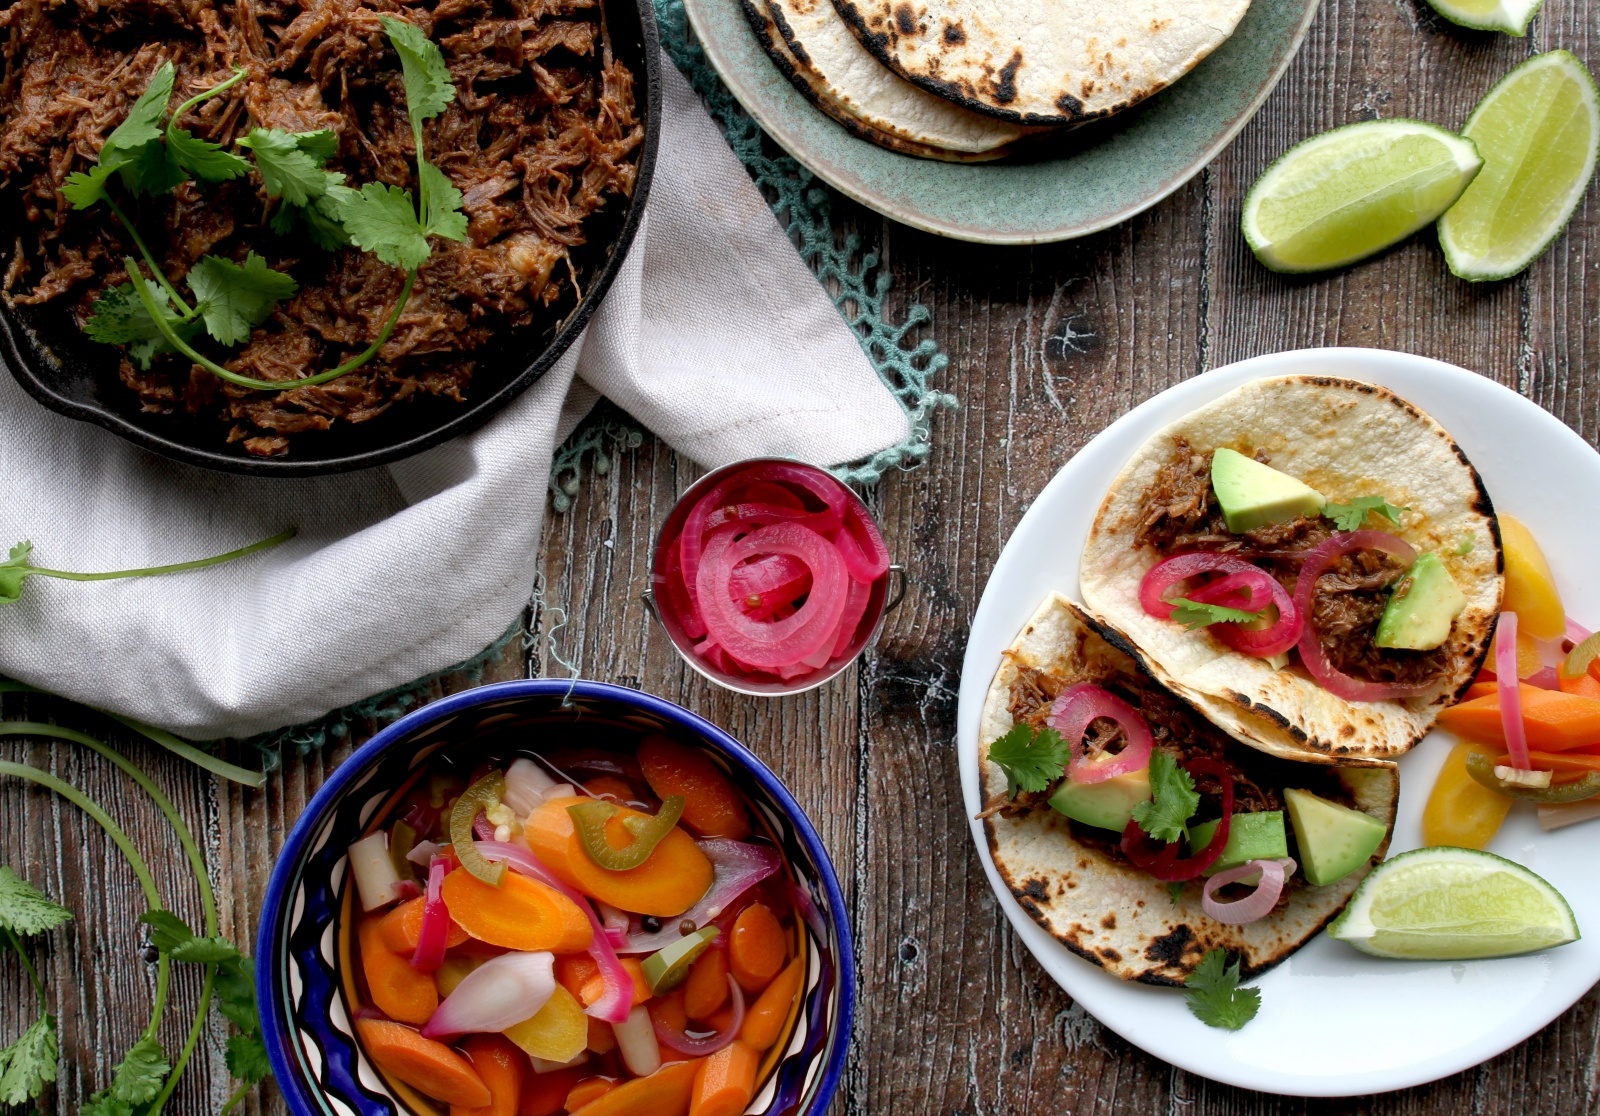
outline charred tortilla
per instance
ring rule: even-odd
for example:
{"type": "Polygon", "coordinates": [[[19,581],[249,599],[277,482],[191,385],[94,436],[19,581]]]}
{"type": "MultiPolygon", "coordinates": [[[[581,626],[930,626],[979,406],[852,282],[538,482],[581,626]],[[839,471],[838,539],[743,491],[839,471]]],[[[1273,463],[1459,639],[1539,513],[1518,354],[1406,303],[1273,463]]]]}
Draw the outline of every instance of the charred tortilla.
{"type": "Polygon", "coordinates": [[[1116,4],[1030,3],[1013,0],[833,0],[862,43],[882,63],[923,88],[964,107],[1003,119],[1031,125],[1078,123],[1119,112],[1178,80],[1229,37],[1249,7],[1249,0],[1125,0],[1116,4]]]}
{"type": "Polygon", "coordinates": [[[976,114],[924,91],[880,65],[859,45],[828,0],[742,0],[746,15],[768,55],[802,95],[852,133],[879,146],[911,156],[954,162],[974,162],[998,159],[1010,154],[1008,145],[1032,130],[976,114]]]}
{"type": "MultiPolygon", "coordinates": [[[[1165,885],[1125,860],[1111,831],[1083,826],[1024,796],[1008,808],[986,811],[984,826],[994,863],[1010,891],[1030,917],[1072,951],[1121,978],[1154,984],[1180,985],[1207,950],[1220,947],[1240,956],[1246,975],[1276,965],[1315,934],[1341,909],[1368,869],[1361,869],[1331,885],[1311,888],[1298,873],[1289,882],[1276,912],[1248,926],[1224,926],[1202,910],[1199,884],[1190,882],[1174,904],[1165,885]]],[[[1007,789],[1005,773],[987,760],[989,746],[1057,689],[1083,680],[1105,686],[1145,711],[1160,748],[1215,756],[1237,772],[1238,810],[1274,808],[1283,788],[1301,787],[1365,811],[1392,827],[1399,782],[1392,763],[1353,768],[1286,761],[1240,746],[1137,669],[1136,662],[1104,639],[1090,617],[1060,595],[1051,595],[1005,653],[986,699],[981,722],[979,775],[985,801],[1000,803],[1007,789]]],[[[1387,837],[1372,859],[1383,859],[1387,837]]]]}
{"type": "Polygon", "coordinates": [[[1440,710],[1456,701],[1482,666],[1504,588],[1498,525],[1480,478],[1446,431],[1424,413],[1383,387],[1351,380],[1317,377],[1282,377],[1246,383],[1152,436],[1117,476],[1095,519],[1081,559],[1081,590],[1086,608],[1124,635],[1151,674],[1195,704],[1235,738],[1272,753],[1292,756],[1308,751],[1332,757],[1398,758],[1426,733],[1440,710]],[[1366,664],[1356,661],[1370,645],[1375,614],[1399,571],[1351,570],[1349,600],[1316,599],[1322,632],[1343,624],[1348,635],[1332,654],[1350,653],[1348,674],[1377,669],[1366,680],[1428,682],[1433,688],[1429,697],[1369,702],[1346,701],[1319,685],[1297,661],[1286,669],[1228,649],[1208,632],[1149,615],[1138,601],[1141,578],[1161,559],[1183,550],[1221,550],[1272,565],[1283,581],[1294,584],[1292,559],[1272,559],[1333,532],[1321,517],[1265,528],[1251,537],[1217,530],[1208,479],[1210,453],[1224,446],[1258,457],[1338,502],[1378,494],[1405,508],[1398,526],[1382,525],[1418,550],[1439,554],[1467,601],[1444,646],[1433,652],[1370,653],[1366,664]]]}

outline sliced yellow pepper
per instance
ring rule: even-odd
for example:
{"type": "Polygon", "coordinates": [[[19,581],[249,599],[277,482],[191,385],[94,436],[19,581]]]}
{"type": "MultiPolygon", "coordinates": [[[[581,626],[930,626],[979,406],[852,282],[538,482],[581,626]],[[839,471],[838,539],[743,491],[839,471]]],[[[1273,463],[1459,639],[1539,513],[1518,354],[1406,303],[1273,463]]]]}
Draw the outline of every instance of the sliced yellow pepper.
{"type": "Polygon", "coordinates": [[[1505,591],[1503,609],[1517,613],[1521,629],[1529,635],[1542,640],[1554,640],[1564,636],[1566,628],[1565,614],[1549,564],[1528,528],[1510,515],[1499,514],[1505,568],[1505,591]]]}
{"type": "Polygon", "coordinates": [[[1430,794],[1423,816],[1423,843],[1428,846],[1444,845],[1482,850],[1488,844],[1503,823],[1512,804],[1511,798],[1479,784],[1468,771],[1467,756],[1476,748],[1480,753],[1483,746],[1461,741],[1453,747],[1430,794]]]}

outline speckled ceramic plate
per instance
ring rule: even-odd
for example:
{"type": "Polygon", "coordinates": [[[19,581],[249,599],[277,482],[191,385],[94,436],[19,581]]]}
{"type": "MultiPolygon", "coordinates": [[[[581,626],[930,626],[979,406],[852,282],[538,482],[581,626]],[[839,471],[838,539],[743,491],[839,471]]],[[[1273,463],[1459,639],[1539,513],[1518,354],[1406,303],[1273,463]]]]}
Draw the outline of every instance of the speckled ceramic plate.
{"type": "Polygon", "coordinates": [[[870,208],[919,229],[964,240],[1000,244],[1046,243],[1079,237],[1123,222],[1176,190],[1211,161],[1257,111],[1294,57],[1316,12],[1319,0],[1256,0],[1232,37],[1179,82],[1133,110],[1053,139],[1027,156],[992,164],[942,163],[887,151],[854,136],[806,100],[770,60],[755,35],[738,0],[685,0],[686,12],[712,64],[739,102],[776,142],[825,181],[870,208]]]}

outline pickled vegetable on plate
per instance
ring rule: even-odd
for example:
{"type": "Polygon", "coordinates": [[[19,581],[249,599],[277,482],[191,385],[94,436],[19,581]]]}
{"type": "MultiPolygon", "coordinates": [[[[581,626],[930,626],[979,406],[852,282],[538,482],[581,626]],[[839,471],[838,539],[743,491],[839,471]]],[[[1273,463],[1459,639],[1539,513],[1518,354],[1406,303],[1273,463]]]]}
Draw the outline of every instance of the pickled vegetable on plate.
{"type": "Polygon", "coordinates": [[[1423,843],[1428,846],[1446,845],[1474,849],[1484,849],[1499,830],[1511,808],[1512,800],[1508,796],[1483,786],[1470,775],[1466,758],[1482,747],[1463,740],[1451,749],[1429,796],[1422,819],[1423,843]]]}
{"type": "Polygon", "coordinates": [[[356,1037],[381,1073],[466,1116],[548,1116],[579,1110],[591,1116],[689,1116],[695,1096],[705,1113],[732,1111],[755,1094],[760,1051],[780,1041],[795,1017],[805,958],[790,894],[774,881],[783,859],[771,840],[752,831],[753,812],[731,779],[699,750],[661,736],[648,736],[629,749],[557,748],[552,759],[527,754],[465,767],[446,752],[377,814],[379,822],[351,851],[365,867],[348,877],[361,894],[350,925],[341,928],[355,959],[356,1037]]]}
{"type": "Polygon", "coordinates": [[[1531,637],[1547,641],[1561,638],[1566,633],[1566,617],[1552,571],[1545,556],[1527,527],[1514,517],[1501,513],[1498,518],[1501,533],[1505,572],[1505,589],[1502,608],[1519,616],[1523,630],[1531,637]]]}

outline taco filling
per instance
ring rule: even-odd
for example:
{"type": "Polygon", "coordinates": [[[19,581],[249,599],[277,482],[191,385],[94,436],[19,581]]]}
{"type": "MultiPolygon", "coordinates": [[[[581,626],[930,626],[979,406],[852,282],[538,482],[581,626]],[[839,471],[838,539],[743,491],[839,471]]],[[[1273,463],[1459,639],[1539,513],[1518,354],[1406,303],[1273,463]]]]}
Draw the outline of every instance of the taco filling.
{"type": "Polygon", "coordinates": [[[1241,744],[1144,672],[1121,646],[1126,640],[1060,596],[1047,600],[1005,656],[988,693],[981,730],[984,821],[997,867],[1024,910],[1068,947],[1125,978],[1154,983],[1178,983],[1210,948],[1239,953],[1248,973],[1281,961],[1334,915],[1387,843],[1398,786],[1390,765],[1350,768],[1282,759],[1241,744]]]}
{"type": "MultiPolygon", "coordinates": [[[[1434,611],[1440,614],[1429,639],[1411,642],[1437,642],[1432,648],[1380,646],[1379,626],[1413,564],[1391,552],[1368,546],[1356,546],[1338,554],[1322,568],[1309,592],[1310,613],[1300,620],[1314,633],[1327,663],[1336,673],[1381,687],[1435,690],[1456,674],[1461,648],[1448,645],[1448,632],[1458,610],[1459,592],[1434,611]]],[[[1341,530],[1320,508],[1312,514],[1297,514],[1234,532],[1213,484],[1214,453],[1200,453],[1180,435],[1171,437],[1171,456],[1143,493],[1134,543],[1164,558],[1194,552],[1230,555],[1268,572],[1293,598],[1306,557],[1355,533],[1341,530]]],[[[1196,576],[1185,588],[1192,600],[1205,600],[1207,586],[1228,576],[1222,569],[1196,576]]],[[[1233,592],[1215,603],[1251,604],[1245,592],[1233,592]]],[[[1248,459],[1270,469],[1271,455],[1256,449],[1248,459]]],[[[1383,521],[1383,515],[1370,512],[1362,518],[1383,521]]],[[[1301,657],[1294,648],[1284,654],[1301,657]]]]}

